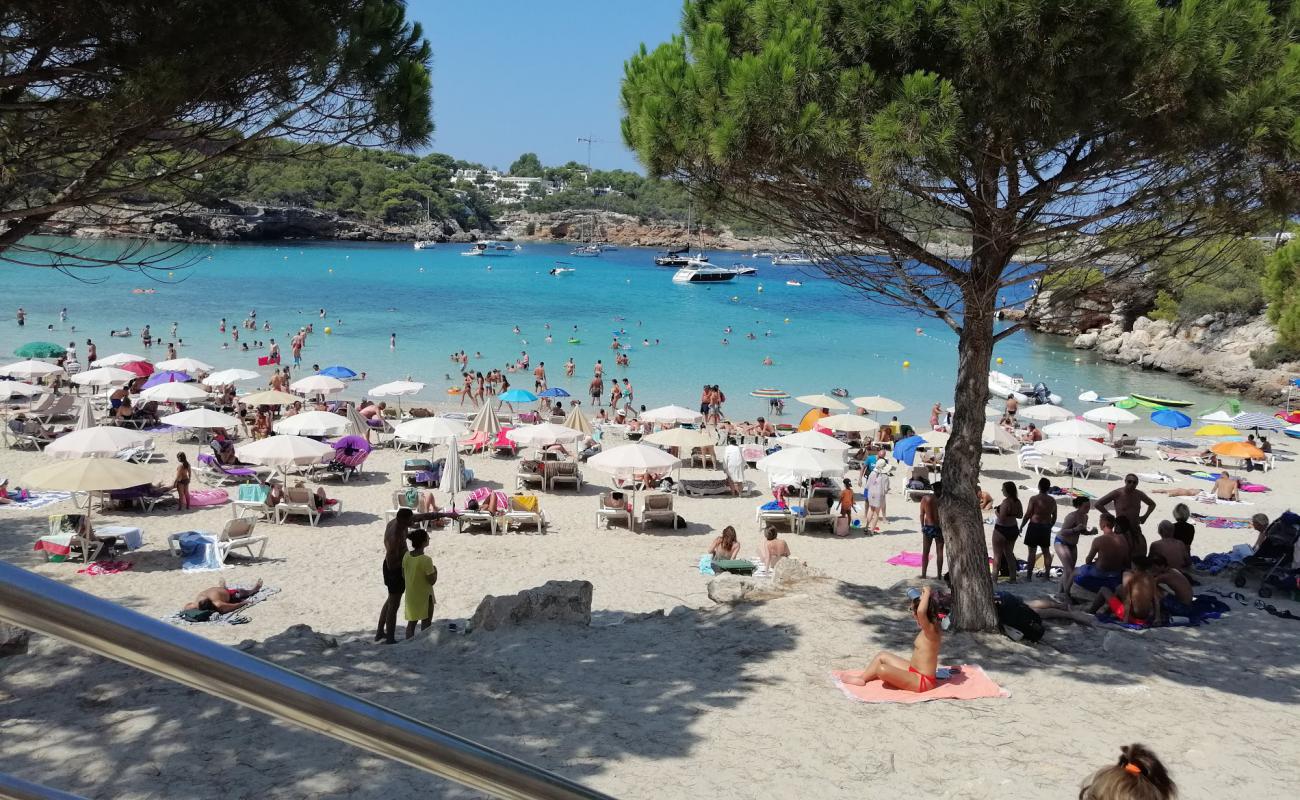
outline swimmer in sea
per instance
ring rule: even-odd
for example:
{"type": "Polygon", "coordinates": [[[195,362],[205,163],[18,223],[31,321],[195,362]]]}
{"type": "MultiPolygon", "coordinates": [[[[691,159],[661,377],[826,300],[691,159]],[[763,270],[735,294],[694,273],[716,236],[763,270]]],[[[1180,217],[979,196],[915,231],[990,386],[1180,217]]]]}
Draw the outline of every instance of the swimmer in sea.
{"type": "Polygon", "coordinates": [[[770,356],[763,358],[762,364],[765,366],[771,366],[775,364],[773,360],[770,356]]]}
{"type": "Polygon", "coordinates": [[[519,326],[515,325],[513,328],[513,333],[516,334],[520,334],[521,330],[519,326]]]}

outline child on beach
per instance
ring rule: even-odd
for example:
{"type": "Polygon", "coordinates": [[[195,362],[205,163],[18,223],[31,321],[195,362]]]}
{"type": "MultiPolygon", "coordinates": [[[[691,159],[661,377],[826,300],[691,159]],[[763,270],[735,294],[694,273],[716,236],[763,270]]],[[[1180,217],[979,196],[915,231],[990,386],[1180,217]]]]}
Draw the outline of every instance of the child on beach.
{"type": "Polygon", "coordinates": [[[410,639],[414,637],[418,621],[421,631],[430,628],[435,602],[433,587],[437,580],[437,569],[428,555],[424,551],[429,542],[429,535],[425,530],[417,528],[409,533],[408,538],[412,549],[403,556],[402,569],[406,587],[405,596],[405,616],[407,623],[405,638],[410,639]]]}
{"type": "Polygon", "coordinates": [[[927,587],[919,592],[914,589],[908,591],[914,617],[921,629],[914,642],[914,647],[910,661],[890,653],[884,652],[877,654],[863,671],[843,674],[840,680],[851,685],[863,685],[877,678],[890,687],[921,693],[935,688],[938,659],[942,636],[938,620],[937,609],[931,601],[931,589],[927,587]]]}
{"type": "Polygon", "coordinates": [[[1153,752],[1142,744],[1132,744],[1121,748],[1121,755],[1116,764],[1099,770],[1092,775],[1081,789],[1078,796],[1079,800],[1176,800],[1177,788],[1163,764],[1153,752]]]}

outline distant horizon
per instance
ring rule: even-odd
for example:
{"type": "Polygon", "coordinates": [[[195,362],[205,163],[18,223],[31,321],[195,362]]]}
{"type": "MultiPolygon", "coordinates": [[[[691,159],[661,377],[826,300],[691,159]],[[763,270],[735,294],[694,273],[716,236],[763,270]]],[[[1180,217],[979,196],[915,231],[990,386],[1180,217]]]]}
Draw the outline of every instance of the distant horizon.
{"type": "Polygon", "coordinates": [[[420,22],[433,50],[433,115],[435,130],[431,144],[416,151],[421,154],[436,152],[506,171],[520,154],[533,151],[548,167],[572,161],[587,164],[587,146],[576,139],[592,136],[591,163],[595,169],[623,169],[644,174],[644,169],[621,140],[619,95],[624,63],[644,42],[649,48],[669,39],[679,28],[681,5],[677,0],[652,0],[632,5],[586,0],[557,0],[544,4],[484,0],[466,5],[429,0],[409,0],[407,19],[420,22]]]}

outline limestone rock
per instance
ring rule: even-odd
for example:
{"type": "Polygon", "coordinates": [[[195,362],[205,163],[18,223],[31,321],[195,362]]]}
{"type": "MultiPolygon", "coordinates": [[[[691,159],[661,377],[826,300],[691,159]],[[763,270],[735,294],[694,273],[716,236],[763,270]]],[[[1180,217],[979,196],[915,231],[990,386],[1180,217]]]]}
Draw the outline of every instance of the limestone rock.
{"type": "Polygon", "coordinates": [[[30,632],[24,629],[9,625],[4,623],[0,623],[0,657],[19,655],[27,652],[30,640],[30,632]]]}
{"type": "Polygon", "coordinates": [[[823,573],[811,567],[803,561],[787,557],[777,562],[773,571],[773,581],[780,586],[787,587],[802,581],[826,577],[823,573]]]}
{"type": "Polygon", "coordinates": [[[1091,331],[1082,333],[1075,337],[1072,346],[1077,349],[1091,349],[1097,346],[1098,341],[1100,337],[1100,333],[1096,331],[1091,331]]]}
{"type": "Polygon", "coordinates": [[[525,590],[511,596],[487,596],[481,601],[470,622],[471,631],[489,630],[530,623],[551,623],[589,625],[591,620],[591,604],[593,585],[588,581],[549,581],[541,587],[525,590]]]}

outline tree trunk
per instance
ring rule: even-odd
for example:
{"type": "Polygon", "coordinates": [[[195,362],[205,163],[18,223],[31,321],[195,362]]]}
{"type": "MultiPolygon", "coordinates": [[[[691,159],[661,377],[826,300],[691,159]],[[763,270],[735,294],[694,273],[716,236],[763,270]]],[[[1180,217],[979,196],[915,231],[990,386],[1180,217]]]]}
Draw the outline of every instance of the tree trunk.
{"type": "Polygon", "coordinates": [[[977,496],[982,450],[982,433],[988,396],[988,370],[993,347],[994,305],[995,294],[990,294],[987,302],[976,292],[967,292],[958,349],[958,364],[951,435],[946,447],[938,509],[945,541],[945,550],[954,596],[953,623],[955,629],[977,631],[996,630],[997,620],[992,593],[993,583],[988,564],[984,527],[977,496]]]}

